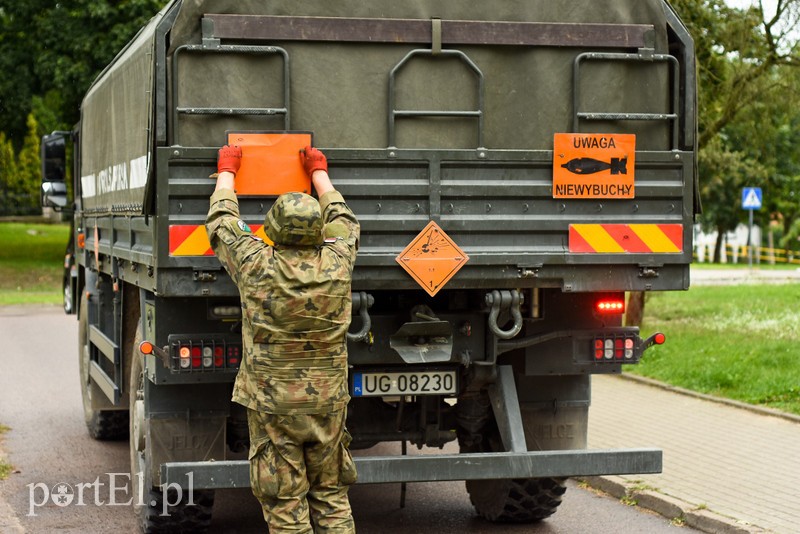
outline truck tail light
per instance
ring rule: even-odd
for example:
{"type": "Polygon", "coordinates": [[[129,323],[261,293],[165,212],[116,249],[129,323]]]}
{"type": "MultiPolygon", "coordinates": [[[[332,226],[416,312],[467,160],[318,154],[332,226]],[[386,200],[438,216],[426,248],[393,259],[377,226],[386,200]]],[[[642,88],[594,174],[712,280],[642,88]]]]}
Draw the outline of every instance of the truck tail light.
{"type": "Polygon", "coordinates": [[[625,305],[624,298],[606,298],[597,302],[595,306],[595,311],[600,314],[604,315],[621,314],[625,312],[625,305]]]}
{"type": "Polygon", "coordinates": [[[635,338],[633,335],[611,335],[607,336],[597,337],[593,339],[593,351],[594,361],[598,363],[631,363],[636,361],[635,338]]]}
{"type": "Polygon", "coordinates": [[[241,347],[234,345],[228,345],[227,350],[227,361],[229,367],[238,367],[241,357],[241,347]]]}
{"type": "Polygon", "coordinates": [[[191,367],[191,348],[187,346],[183,346],[179,348],[180,368],[186,369],[191,367]]]}
{"type": "Polygon", "coordinates": [[[202,361],[202,350],[200,346],[191,346],[191,365],[193,369],[201,367],[202,361]]]}
{"type": "Polygon", "coordinates": [[[208,340],[178,340],[171,339],[171,368],[176,371],[215,371],[229,369],[237,369],[240,363],[242,346],[238,343],[229,343],[222,339],[208,340]]]}
{"type": "Polygon", "coordinates": [[[593,361],[597,363],[636,363],[644,352],[651,346],[664,344],[666,340],[664,333],[656,333],[644,340],[639,339],[636,333],[619,331],[595,335],[591,341],[593,361]]]}

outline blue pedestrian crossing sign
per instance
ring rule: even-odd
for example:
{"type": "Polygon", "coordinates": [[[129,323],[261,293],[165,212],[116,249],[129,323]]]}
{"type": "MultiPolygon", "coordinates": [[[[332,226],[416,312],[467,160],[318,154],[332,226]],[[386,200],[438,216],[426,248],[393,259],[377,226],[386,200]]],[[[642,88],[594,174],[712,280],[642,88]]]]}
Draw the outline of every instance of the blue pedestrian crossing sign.
{"type": "Polygon", "coordinates": [[[742,190],[742,209],[749,210],[760,210],[762,206],[762,192],[761,188],[755,187],[747,187],[742,190]]]}

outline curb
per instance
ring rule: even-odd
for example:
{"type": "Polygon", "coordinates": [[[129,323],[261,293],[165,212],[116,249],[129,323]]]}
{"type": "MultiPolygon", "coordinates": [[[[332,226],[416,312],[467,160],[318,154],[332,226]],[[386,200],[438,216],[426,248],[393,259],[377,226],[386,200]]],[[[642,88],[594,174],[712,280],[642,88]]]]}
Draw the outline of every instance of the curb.
{"type": "MultiPolygon", "coordinates": [[[[11,534],[24,534],[25,531],[13,510],[2,495],[0,495],[0,532],[11,534]]],[[[4,459],[8,460],[8,455],[2,447],[2,437],[0,434],[0,459],[4,459]]]]}
{"type": "Polygon", "coordinates": [[[624,501],[656,513],[672,521],[678,521],[682,524],[709,534],[763,534],[769,531],[716,513],[712,511],[648,488],[643,488],[639,485],[620,476],[584,477],[580,479],[591,487],[624,501]]]}
{"type": "Polygon", "coordinates": [[[24,534],[25,531],[12,509],[2,497],[0,497],[0,532],[11,534],[24,534]]]}

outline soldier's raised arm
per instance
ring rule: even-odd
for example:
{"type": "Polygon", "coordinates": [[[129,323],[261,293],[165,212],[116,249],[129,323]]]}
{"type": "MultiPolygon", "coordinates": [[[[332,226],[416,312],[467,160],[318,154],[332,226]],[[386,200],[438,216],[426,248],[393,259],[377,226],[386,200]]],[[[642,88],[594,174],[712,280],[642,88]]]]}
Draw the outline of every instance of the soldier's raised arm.
{"type": "Polygon", "coordinates": [[[326,240],[343,240],[347,245],[353,261],[357,251],[360,234],[360,226],[358,221],[341,194],[336,190],[331,181],[328,172],[327,159],[321,151],[313,147],[308,146],[301,153],[301,158],[305,171],[310,177],[319,198],[324,227],[323,236],[326,240]]]}
{"type": "Polygon", "coordinates": [[[226,145],[219,150],[217,180],[215,190],[210,199],[210,207],[206,221],[206,228],[212,249],[235,283],[239,283],[239,268],[244,259],[266,246],[261,239],[253,235],[248,225],[241,220],[238,201],[234,189],[235,175],[239,169],[242,153],[240,147],[226,145]]]}

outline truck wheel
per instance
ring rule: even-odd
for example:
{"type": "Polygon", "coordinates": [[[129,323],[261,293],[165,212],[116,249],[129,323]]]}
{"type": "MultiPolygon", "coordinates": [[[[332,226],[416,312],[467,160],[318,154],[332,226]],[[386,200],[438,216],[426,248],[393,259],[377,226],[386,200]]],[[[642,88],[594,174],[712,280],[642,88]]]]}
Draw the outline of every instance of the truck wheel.
{"type": "Polygon", "coordinates": [[[73,301],[69,278],[65,276],[62,284],[63,288],[63,307],[66,314],[72,314],[74,311],[74,303],[73,301]]]}
{"type": "Polygon", "coordinates": [[[88,316],[88,299],[84,293],[81,299],[79,322],[79,365],[84,416],[89,435],[96,440],[113,440],[124,439],[128,434],[128,412],[124,410],[100,410],[92,407],[92,399],[94,395],[102,395],[102,391],[89,379],[89,368],[90,356],[88,338],[89,325],[88,316]]]}
{"type": "Polygon", "coordinates": [[[478,480],[465,482],[472,503],[478,514],[489,521],[500,522],[529,523],[542,520],[552,515],[561,503],[561,499],[566,490],[563,479],[543,478],[533,478],[529,479],[497,480],[478,480]]]}
{"type": "Polygon", "coordinates": [[[214,491],[192,491],[192,504],[188,504],[188,492],[184,491],[182,500],[174,505],[170,504],[178,501],[174,490],[167,490],[167,505],[164,509],[164,495],[162,489],[153,485],[152,471],[147,458],[146,420],[144,416],[144,377],[143,354],[137,349],[143,337],[140,329],[137,329],[132,352],[132,360],[129,391],[130,399],[130,443],[131,473],[134,501],[134,509],[141,531],[145,534],[180,533],[189,533],[204,532],[210,527],[214,500],[214,491]]]}
{"type": "MultiPolygon", "coordinates": [[[[495,522],[529,523],[539,521],[548,517],[555,513],[566,490],[565,479],[545,478],[477,480],[466,480],[466,487],[472,504],[478,514],[485,519],[495,522]]],[[[478,396],[459,400],[465,404],[459,409],[463,423],[459,431],[460,450],[464,453],[489,452],[503,452],[504,448],[492,415],[488,397],[478,396]],[[477,422],[485,422],[481,429],[474,428],[477,422]]]]}

